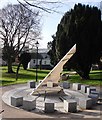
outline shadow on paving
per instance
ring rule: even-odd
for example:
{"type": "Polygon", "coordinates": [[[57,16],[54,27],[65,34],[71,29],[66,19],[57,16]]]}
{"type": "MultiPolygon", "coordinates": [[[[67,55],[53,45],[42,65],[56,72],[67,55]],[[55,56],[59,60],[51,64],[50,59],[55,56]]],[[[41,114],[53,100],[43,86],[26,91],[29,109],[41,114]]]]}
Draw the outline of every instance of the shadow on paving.
{"type": "Polygon", "coordinates": [[[101,120],[101,118],[77,118],[79,119],[75,118],[77,119],[69,118],[57,118],[59,119],[53,118],[4,118],[0,120],[101,120]]]}
{"type": "MultiPolygon", "coordinates": [[[[84,118],[86,115],[87,119],[85,120],[88,120],[88,116],[91,118],[92,115],[92,120],[100,120],[101,117],[101,111],[102,105],[98,105],[92,108],[93,109],[85,110],[83,111],[79,110],[75,113],[69,113],[71,112],[67,113],[63,113],[56,110],[55,111],[54,113],[46,113],[42,110],[37,109],[29,112],[34,113],[41,115],[42,115],[42,118],[26,118],[28,119],[24,118],[20,119],[21,118],[14,119],[15,120],[44,120],[42,119],[47,120],[73,120],[77,119],[78,120],[82,120],[86,118],[84,118]],[[43,115],[47,115],[49,117],[47,118],[43,118],[43,115]],[[100,112],[97,112],[99,113],[93,111],[93,110],[100,111],[100,112]],[[96,117],[100,117],[100,118],[96,118],[96,117]]],[[[8,118],[2,120],[13,120],[13,119],[14,118],[10,119],[10,118],[7,119],[8,118]]]]}

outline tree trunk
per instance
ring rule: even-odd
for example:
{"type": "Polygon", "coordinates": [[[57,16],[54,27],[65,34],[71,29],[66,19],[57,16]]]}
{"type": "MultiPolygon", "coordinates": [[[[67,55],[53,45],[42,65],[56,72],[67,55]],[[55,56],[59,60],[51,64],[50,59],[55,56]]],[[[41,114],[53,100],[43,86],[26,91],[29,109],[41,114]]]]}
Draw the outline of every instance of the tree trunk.
{"type": "Polygon", "coordinates": [[[83,72],[80,70],[81,71],[77,70],[76,71],[80,76],[82,80],[86,80],[90,79],[89,73],[87,72],[83,72]]]}
{"type": "Polygon", "coordinates": [[[80,76],[82,80],[86,80],[90,79],[89,72],[90,74],[91,65],[90,64],[88,65],[84,64],[86,65],[83,64],[83,69],[81,68],[80,67],[78,64],[72,64],[75,66],[75,70],[80,76]]]}
{"type": "Polygon", "coordinates": [[[14,73],[13,69],[12,68],[12,60],[9,59],[8,62],[8,73],[14,73]]]}
{"type": "Polygon", "coordinates": [[[17,68],[16,75],[16,82],[18,79],[18,73],[20,68],[21,62],[20,62],[17,68]]]}
{"type": "Polygon", "coordinates": [[[89,72],[90,74],[90,69],[91,69],[90,65],[85,67],[84,68],[82,74],[81,73],[82,80],[86,80],[90,79],[89,72]]]}
{"type": "Polygon", "coordinates": [[[90,79],[89,73],[85,73],[81,76],[82,78],[82,80],[86,80],[90,79]]]}

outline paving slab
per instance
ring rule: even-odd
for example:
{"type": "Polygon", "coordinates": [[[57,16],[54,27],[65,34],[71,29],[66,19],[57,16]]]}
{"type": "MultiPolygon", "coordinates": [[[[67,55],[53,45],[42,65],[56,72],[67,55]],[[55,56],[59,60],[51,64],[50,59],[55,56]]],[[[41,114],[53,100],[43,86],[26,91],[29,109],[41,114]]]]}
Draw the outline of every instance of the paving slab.
{"type": "MultiPolygon", "coordinates": [[[[45,114],[43,111],[43,107],[42,102],[44,99],[43,95],[42,98],[38,99],[39,101],[35,104],[37,105],[37,109],[30,112],[28,112],[24,110],[9,106],[2,101],[2,109],[4,109],[4,113],[3,111],[2,116],[4,118],[60,118],[58,117],[63,118],[71,118],[69,119],[76,118],[78,119],[83,118],[98,118],[102,117],[100,115],[100,109],[102,106],[102,105],[98,106],[100,105],[93,106],[95,107],[91,110],[84,110],[84,111],[79,109],[79,112],[75,113],[68,113],[66,114],[62,108],[63,104],[64,103],[59,100],[59,102],[57,97],[56,99],[55,95],[53,99],[56,101],[55,106],[56,112],[55,112],[52,114],[45,114]]],[[[5,96],[5,100],[6,102],[7,100],[9,104],[9,99],[8,100],[6,99],[10,97],[7,97],[7,96],[9,93],[10,92],[14,92],[15,95],[15,89],[18,89],[19,90],[19,94],[21,95],[23,94],[24,96],[28,96],[32,90],[33,89],[27,89],[23,87],[25,87],[25,83],[23,86],[23,84],[21,85],[16,85],[8,86],[0,88],[0,89],[2,92],[2,94],[8,91],[7,95],[5,96]],[[20,88],[25,89],[23,92],[25,93],[22,93],[22,89],[20,92],[20,88]],[[13,91],[12,90],[13,88],[13,91]],[[12,91],[9,91],[10,90],[12,91]]],[[[72,94],[70,89],[69,91],[66,91],[70,94],[68,95],[72,94]]],[[[83,96],[83,94],[78,93],[78,96],[83,96]]],[[[73,96],[77,95],[76,94],[76,92],[72,92],[74,93],[73,96]]],[[[47,97],[46,99],[51,99],[47,97]]]]}

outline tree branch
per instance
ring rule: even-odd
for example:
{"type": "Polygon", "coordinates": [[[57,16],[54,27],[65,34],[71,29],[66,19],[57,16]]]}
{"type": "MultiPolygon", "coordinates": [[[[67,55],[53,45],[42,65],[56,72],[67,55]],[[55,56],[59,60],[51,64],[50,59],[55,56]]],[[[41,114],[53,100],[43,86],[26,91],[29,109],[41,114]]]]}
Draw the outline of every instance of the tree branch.
{"type": "MultiPolygon", "coordinates": [[[[50,8],[43,7],[33,4],[31,4],[25,0],[24,0],[26,4],[27,4],[34,7],[42,10],[48,13],[54,12],[58,13],[60,13],[54,10],[48,9],[50,8]]],[[[25,5],[18,0],[17,1],[24,6],[25,5]]],[[[45,2],[48,3],[58,3],[56,2],[45,2]]]]}
{"type": "Polygon", "coordinates": [[[18,0],[17,0],[21,5],[34,14],[38,14],[36,13],[35,13],[27,7],[24,5],[26,4],[24,4],[18,0]]]}

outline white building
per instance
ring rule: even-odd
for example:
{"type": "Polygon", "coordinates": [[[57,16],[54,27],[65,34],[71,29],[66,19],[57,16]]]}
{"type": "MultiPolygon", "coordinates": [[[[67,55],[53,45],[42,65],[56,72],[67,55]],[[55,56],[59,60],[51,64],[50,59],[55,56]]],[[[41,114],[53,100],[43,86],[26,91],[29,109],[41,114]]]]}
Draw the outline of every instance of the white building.
{"type": "Polygon", "coordinates": [[[38,52],[38,59],[37,58],[37,56],[36,52],[31,53],[31,60],[28,65],[28,68],[36,68],[36,64],[37,66],[38,65],[39,70],[40,69],[52,69],[53,65],[51,63],[50,56],[47,54],[48,50],[46,49],[39,49],[38,52]],[[38,62],[38,64],[37,64],[37,59],[38,60],[38,62]]]}

